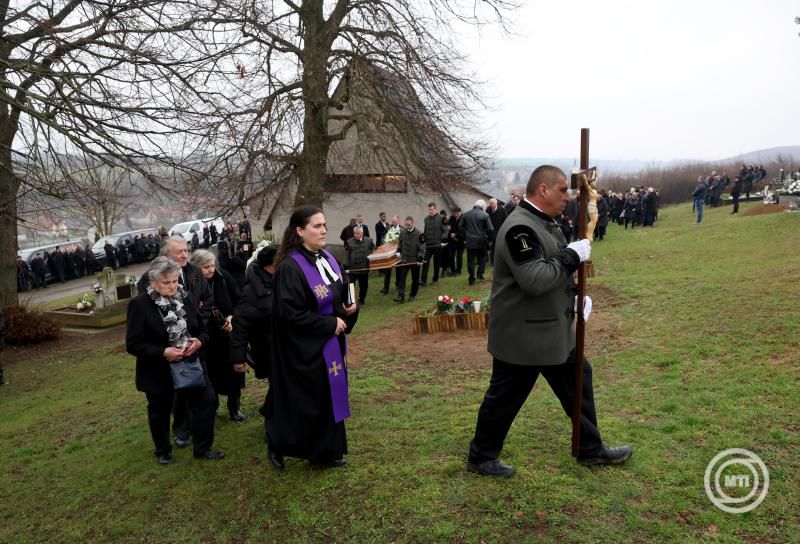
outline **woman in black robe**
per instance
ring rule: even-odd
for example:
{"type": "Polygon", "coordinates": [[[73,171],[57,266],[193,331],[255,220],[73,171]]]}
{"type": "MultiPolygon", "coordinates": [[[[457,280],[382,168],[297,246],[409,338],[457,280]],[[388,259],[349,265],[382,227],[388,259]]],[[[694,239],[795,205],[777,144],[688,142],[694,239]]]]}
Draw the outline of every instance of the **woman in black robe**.
{"type": "MultiPolygon", "coordinates": [[[[274,258],[277,251],[276,247],[269,246],[258,251],[254,261],[246,269],[246,283],[239,301],[234,311],[233,328],[231,335],[231,361],[235,371],[245,373],[247,365],[252,366],[258,379],[269,378],[271,351],[273,296],[273,276],[275,271],[274,258]]],[[[259,412],[264,416],[266,408],[266,398],[259,412]]]]}
{"type": "Polygon", "coordinates": [[[278,470],[284,467],[283,455],[307,459],[315,464],[336,467],[344,465],[347,446],[344,421],[335,421],[329,373],[346,373],[346,364],[330,369],[323,353],[324,346],[335,336],[341,354],[345,353],[345,334],[351,331],[357,319],[358,309],[356,304],[344,305],[345,287],[336,269],[342,269],[324,249],[327,233],[325,219],[319,207],[302,206],[292,214],[275,259],[277,266],[274,281],[272,352],[269,390],[266,401],[265,422],[268,459],[278,470]],[[317,285],[313,292],[305,273],[297,259],[303,259],[318,270],[325,285],[317,285]],[[333,294],[332,315],[322,315],[316,298],[321,292],[333,294]]]}
{"type": "Polygon", "coordinates": [[[230,420],[242,422],[247,418],[241,410],[241,391],[244,386],[244,374],[235,372],[230,362],[230,338],[234,308],[239,301],[240,293],[234,280],[228,272],[216,266],[216,258],[212,252],[200,249],[192,254],[190,263],[200,270],[213,292],[214,303],[207,324],[210,340],[206,348],[206,358],[208,362],[208,372],[210,380],[217,395],[217,408],[219,404],[219,395],[227,395],[227,406],[230,420]]]}

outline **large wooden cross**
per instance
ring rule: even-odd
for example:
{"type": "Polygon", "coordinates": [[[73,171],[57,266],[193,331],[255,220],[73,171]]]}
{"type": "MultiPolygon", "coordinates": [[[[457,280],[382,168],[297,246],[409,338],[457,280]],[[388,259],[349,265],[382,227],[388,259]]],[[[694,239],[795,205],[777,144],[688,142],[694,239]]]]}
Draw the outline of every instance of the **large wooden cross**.
{"type": "MultiPolygon", "coordinates": [[[[586,282],[588,262],[581,262],[578,269],[578,289],[576,315],[577,319],[576,330],[576,367],[575,386],[572,419],[573,426],[572,439],[572,456],[578,457],[580,450],[580,434],[584,362],[585,321],[583,316],[584,300],[586,293],[586,282]]],[[[571,189],[582,188],[584,180],[596,178],[596,167],[589,167],[589,129],[584,127],[581,131],[581,145],[580,170],[571,174],[571,189]]],[[[586,190],[581,190],[579,197],[578,230],[578,239],[587,239],[587,215],[588,195],[586,190]]]]}

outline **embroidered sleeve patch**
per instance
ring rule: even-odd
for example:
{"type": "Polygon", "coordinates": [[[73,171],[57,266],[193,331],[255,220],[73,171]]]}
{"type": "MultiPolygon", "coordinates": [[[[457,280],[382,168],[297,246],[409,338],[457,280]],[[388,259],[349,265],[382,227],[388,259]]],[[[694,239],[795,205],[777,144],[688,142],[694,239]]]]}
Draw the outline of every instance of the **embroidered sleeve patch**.
{"type": "Polygon", "coordinates": [[[543,254],[540,242],[533,229],[524,225],[516,225],[508,230],[505,235],[505,240],[511,256],[516,263],[524,263],[541,258],[543,254]]]}

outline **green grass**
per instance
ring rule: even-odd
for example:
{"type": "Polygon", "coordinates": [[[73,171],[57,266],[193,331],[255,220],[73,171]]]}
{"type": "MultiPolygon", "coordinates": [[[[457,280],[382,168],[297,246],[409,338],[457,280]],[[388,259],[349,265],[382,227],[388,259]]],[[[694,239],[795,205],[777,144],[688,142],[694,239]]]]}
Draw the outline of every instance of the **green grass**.
{"type": "MultiPolygon", "coordinates": [[[[422,289],[418,302],[398,306],[379,294],[377,277],[351,343],[364,349],[363,363],[351,372],[353,418],[348,421],[349,463],[345,469],[322,471],[290,459],[283,474],[273,471],[263,457],[263,426],[255,411],[263,396],[263,386],[252,380],[243,400],[249,419],[242,425],[218,418],[216,445],[229,454],[219,463],[193,461],[189,450],[176,450],[177,463],[166,468],[156,465],[147,428],[144,397],[133,387],[133,360],[120,351],[122,339],[103,344],[93,337],[58,352],[36,351],[10,365],[11,386],[0,388],[0,456],[2,463],[0,542],[560,542],[799,542],[800,408],[797,273],[800,268],[800,215],[785,213],[753,217],[731,217],[725,209],[708,210],[703,225],[694,226],[688,206],[664,209],[656,228],[626,231],[611,224],[608,239],[592,247],[597,276],[589,281],[596,311],[590,322],[587,355],[592,361],[600,427],[609,444],[631,443],[637,452],[627,465],[591,470],[578,466],[569,455],[569,422],[545,382],[539,383],[512,426],[502,457],[519,469],[515,479],[498,481],[472,475],[463,470],[466,452],[489,373],[489,355],[482,364],[431,365],[392,354],[404,346],[386,346],[386,327],[409,327],[408,318],[433,304],[435,294],[481,295],[480,289],[467,288],[465,276],[444,279],[440,287],[422,289]],[[720,450],[742,446],[759,454],[770,469],[771,485],[767,498],[755,511],[740,515],[725,514],[711,505],[702,487],[705,466],[720,450]]],[[[456,353],[432,353],[434,360],[458,359],[456,353]]]]}

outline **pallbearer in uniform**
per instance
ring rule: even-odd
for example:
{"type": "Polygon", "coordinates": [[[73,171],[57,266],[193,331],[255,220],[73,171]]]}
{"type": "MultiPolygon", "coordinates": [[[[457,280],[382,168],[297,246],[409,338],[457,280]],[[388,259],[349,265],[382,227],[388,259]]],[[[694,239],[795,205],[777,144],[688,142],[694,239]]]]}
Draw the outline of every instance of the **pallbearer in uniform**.
{"type": "MultiPolygon", "coordinates": [[[[496,238],[495,265],[491,298],[492,308],[489,324],[488,351],[493,355],[493,368],[489,387],[479,410],[475,434],[469,449],[468,470],[482,475],[511,477],[515,472],[514,468],[498,460],[505,438],[514,419],[541,373],[559,399],[567,416],[571,417],[576,383],[574,308],[577,291],[573,274],[590,255],[590,241],[582,240],[568,244],[554,218],[562,214],[569,199],[565,174],[555,166],[541,166],[533,172],[527,185],[526,196],[504,222],[496,238]]],[[[584,360],[582,397],[581,444],[578,462],[584,465],[619,464],[631,457],[632,449],[626,446],[611,448],[602,443],[597,424],[593,394],[591,365],[584,360]]],[[[592,309],[587,296],[584,314],[592,309]]]]}
{"type": "Polygon", "coordinates": [[[340,265],[332,255],[325,250],[327,231],[325,218],[319,208],[303,205],[292,214],[276,258],[277,267],[274,280],[273,333],[273,355],[271,363],[270,385],[265,408],[265,422],[268,460],[278,469],[284,468],[284,456],[303,458],[320,465],[336,467],[344,465],[347,448],[344,421],[350,414],[348,392],[345,334],[351,331],[357,319],[358,309],[356,304],[345,305],[345,288],[340,265]]]}

